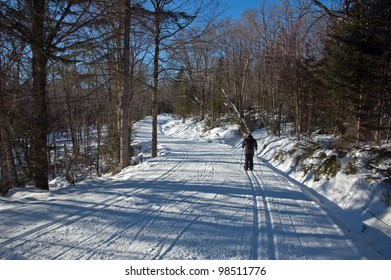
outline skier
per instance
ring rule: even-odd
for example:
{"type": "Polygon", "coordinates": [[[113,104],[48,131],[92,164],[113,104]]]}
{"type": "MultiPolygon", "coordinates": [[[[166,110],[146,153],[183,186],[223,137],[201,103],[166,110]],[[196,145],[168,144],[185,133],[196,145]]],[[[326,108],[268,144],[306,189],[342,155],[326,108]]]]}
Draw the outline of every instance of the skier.
{"type": "Polygon", "coordinates": [[[245,158],[245,162],[244,167],[247,172],[248,169],[253,170],[253,160],[255,149],[256,151],[258,147],[257,142],[250,133],[245,137],[245,138],[242,143],[242,149],[244,149],[245,158]]]}

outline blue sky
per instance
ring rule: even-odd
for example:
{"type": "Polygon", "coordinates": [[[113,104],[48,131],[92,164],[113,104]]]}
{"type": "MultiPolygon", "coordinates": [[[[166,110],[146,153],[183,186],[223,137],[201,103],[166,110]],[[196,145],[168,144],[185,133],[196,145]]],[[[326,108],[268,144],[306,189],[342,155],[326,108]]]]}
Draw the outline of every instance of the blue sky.
{"type": "Polygon", "coordinates": [[[226,11],[227,16],[229,16],[233,18],[239,18],[241,15],[243,11],[253,8],[259,8],[264,0],[221,0],[222,5],[227,6],[227,13],[226,11]]]}

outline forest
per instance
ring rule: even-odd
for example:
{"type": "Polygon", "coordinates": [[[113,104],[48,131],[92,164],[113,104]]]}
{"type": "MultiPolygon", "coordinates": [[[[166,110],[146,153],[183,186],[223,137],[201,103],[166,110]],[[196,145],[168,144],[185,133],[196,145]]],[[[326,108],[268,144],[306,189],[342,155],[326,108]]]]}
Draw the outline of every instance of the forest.
{"type": "MultiPolygon", "coordinates": [[[[105,172],[118,172],[131,164],[135,148],[132,144],[132,124],[146,116],[153,117],[151,140],[152,156],[157,157],[157,115],[164,113],[172,113],[183,119],[190,117],[207,121],[209,127],[217,127],[227,122],[240,124],[244,133],[266,126],[271,134],[278,135],[288,132],[298,139],[317,133],[335,135],[340,150],[364,147],[389,147],[391,138],[391,2],[386,0],[281,0],[271,4],[260,1],[259,8],[246,11],[237,20],[224,16],[224,4],[217,0],[68,0],[64,1],[42,0],[0,0],[0,192],[5,195],[11,188],[31,185],[40,189],[49,189],[48,180],[62,174],[72,183],[81,179],[76,174],[87,173],[100,176],[105,172]]],[[[386,155],[390,156],[391,152],[385,148],[386,155]]]]}

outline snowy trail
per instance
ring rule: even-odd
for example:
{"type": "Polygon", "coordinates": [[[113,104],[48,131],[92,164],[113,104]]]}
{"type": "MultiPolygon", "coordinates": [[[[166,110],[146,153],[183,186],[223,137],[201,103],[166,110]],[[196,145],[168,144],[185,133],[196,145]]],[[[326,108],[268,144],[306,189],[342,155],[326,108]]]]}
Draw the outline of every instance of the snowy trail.
{"type": "MultiPolygon", "coordinates": [[[[230,146],[212,142],[181,139],[186,132],[179,131],[167,133],[161,129],[159,136],[159,150],[161,154],[157,159],[150,159],[135,167],[131,167],[114,176],[81,183],[75,186],[48,192],[36,192],[21,199],[11,198],[0,201],[2,205],[0,216],[0,259],[202,259],[358,259],[375,258],[373,252],[364,248],[359,240],[352,240],[317,203],[311,200],[292,182],[263,163],[250,173],[239,168],[241,151],[230,146]]],[[[135,129],[140,142],[147,142],[151,134],[151,120],[147,119],[138,123],[135,129]]],[[[163,117],[158,121],[163,124],[169,121],[170,117],[163,117]]]]}

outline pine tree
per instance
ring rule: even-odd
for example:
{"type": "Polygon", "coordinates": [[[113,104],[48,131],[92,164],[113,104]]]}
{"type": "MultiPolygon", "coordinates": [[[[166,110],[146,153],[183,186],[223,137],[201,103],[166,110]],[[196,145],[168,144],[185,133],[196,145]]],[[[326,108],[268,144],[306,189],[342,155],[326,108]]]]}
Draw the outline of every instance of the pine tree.
{"type": "Polygon", "coordinates": [[[370,141],[376,137],[379,143],[382,126],[382,116],[387,113],[385,104],[390,100],[390,79],[389,75],[390,63],[390,1],[372,0],[366,1],[358,1],[351,5],[347,13],[336,21],[332,29],[325,48],[325,59],[322,68],[322,79],[328,90],[331,108],[334,108],[334,124],[347,123],[355,134],[354,136],[359,146],[360,141],[370,141]]]}
{"type": "Polygon", "coordinates": [[[180,117],[184,120],[187,117],[189,117],[197,111],[197,107],[193,99],[194,94],[194,90],[195,90],[191,84],[190,80],[185,76],[185,71],[182,67],[178,72],[178,73],[172,85],[172,90],[175,97],[174,106],[174,112],[180,117]]]}

